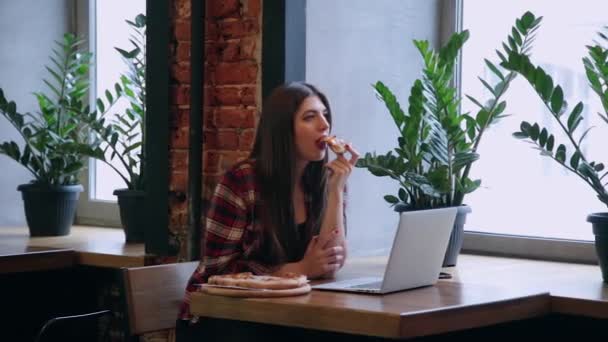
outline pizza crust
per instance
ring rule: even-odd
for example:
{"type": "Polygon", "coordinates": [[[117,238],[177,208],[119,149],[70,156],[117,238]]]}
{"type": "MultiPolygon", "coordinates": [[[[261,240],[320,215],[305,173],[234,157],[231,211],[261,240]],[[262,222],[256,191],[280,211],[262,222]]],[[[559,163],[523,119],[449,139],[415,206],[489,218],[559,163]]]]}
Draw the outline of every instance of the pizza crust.
{"type": "Polygon", "coordinates": [[[225,296],[232,297],[246,297],[263,298],[282,297],[302,295],[309,293],[312,290],[309,284],[299,287],[290,289],[274,290],[247,290],[223,288],[211,287],[205,287],[204,284],[201,288],[202,292],[211,295],[225,296]]]}

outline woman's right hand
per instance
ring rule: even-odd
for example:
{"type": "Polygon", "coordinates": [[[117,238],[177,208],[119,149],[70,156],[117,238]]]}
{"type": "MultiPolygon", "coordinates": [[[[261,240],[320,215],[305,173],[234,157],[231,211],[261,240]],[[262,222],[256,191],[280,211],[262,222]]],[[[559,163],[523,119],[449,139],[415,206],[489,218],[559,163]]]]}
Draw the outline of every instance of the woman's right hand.
{"type": "Polygon", "coordinates": [[[341,267],[344,257],[344,248],[340,246],[324,247],[325,243],[326,242],[320,241],[319,236],[314,236],[309,243],[304,256],[299,263],[302,273],[306,274],[308,278],[312,279],[321,277],[328,274],[333,274],[341,267]]]}
{"type": "Polygon", "coordinates": [[[346,159],[345,154],[339,154],[336,159],[325,165],[330,171],[328,182],[328,186],[330,190],[335,190],[341,193],[344,189],[346,182],[352,171],[359,157],[359,152],[353,148],[350,144],[346,144],[346,150],[351,154],[350,159],[346,159]]]}

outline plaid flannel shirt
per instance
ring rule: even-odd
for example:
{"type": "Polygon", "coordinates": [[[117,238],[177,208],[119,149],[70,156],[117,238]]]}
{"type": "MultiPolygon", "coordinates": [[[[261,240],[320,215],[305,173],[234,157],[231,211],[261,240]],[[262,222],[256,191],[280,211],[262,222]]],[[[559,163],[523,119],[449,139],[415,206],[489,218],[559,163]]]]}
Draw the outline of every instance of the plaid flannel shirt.
{"type": "Polygon", "coordinates": [[[189,280],[186,290],[186,295],[180,311],[180,319],[192,319],[189,309],[190,294],[198,289],[198,285],[206,282],[211,275],[244,272],[251,272],[255,274],[268,274],[274,272],[280,265],[266,265],[249,258],[258,250],[263,236],[259,226],[258,218],[254,216],[255,201],[259,196],[259,185],[256,179],[252,161],[244,161],[237,164],[227,171],[218,184],[212,197],[206,219],[206,226],[204,242],[204,254],[201,262],[189,280]]]}
{"type": "Polygon", "coordinates": [[[204,242],[204,254],[200,263],[187,284],[185,298],[180,310],[179,318],[188,320],[194,318],[190,312],[190,303],[191,293],[197,291],[200,284],[206,283],[208,278],[213,275],[243,272],[251,272],[255,274],[270,274],[277,270],[280,265],[269,265],[258,262],[255,257],[259,251],[263,236],[261,228],[261,223],[255,212],[256,199],[259,199],[259,184],[255,176],[254,161],[246,160],[235,165],[227,171],[216,187],[207,212],[204,242]]]}

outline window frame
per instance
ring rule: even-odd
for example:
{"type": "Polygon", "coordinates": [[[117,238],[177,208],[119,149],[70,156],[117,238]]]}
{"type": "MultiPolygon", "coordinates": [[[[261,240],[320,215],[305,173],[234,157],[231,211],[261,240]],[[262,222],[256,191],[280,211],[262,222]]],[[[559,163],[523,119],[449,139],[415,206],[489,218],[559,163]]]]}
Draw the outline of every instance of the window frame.
{"type": "MultiPolygon", "coordinates": [[[[495,255],[567,262],[598,264],[594,241],[559,239],[552,238],[489,233],[474,231],[468,231],[465,224],[463,247],[462,251],[466,253],[495,255]]],[[[442,2],[442,22],[450,23],[441,29],[441,44],[445,43],[451,34],[457,31],[462,31],[463,27],[462,21],[464,6],[463,0],[442,2]]],[[[455,81],[458,95],[461,96],[461,81],[462,65],[460,61],[462,54],[460,54],[455,73],[455,81]]]]}
{"type": "MultiPolygon", "coordinates": [[[[170,0],[146,0],[146,15],[147,19],[146,30],[146,105],[147,111],[144,134],[149,138],[145,140],[145,172],[147,180],[145,188],[146,195],[145,199],[147,216],[145,240],[145,252],[150,255],[165,256],[175,253],[169,247],[169,150],[169,131],[168,127],[169,115],[170,80],[169,75],[169,47],[171,33],[170,0]]],[[[90,224],[121,227],[118,212],[118,205],[104,201],[94,201],[94,207],[80,204],[89,201],[89,183],[88,170],[81,177],[85,192],[81,197],[77,213],[77,224],[90,224]]],[[[88,40],[91,26],[95,24],[92,20],[89,10],[96,0],[76,1],[73,8],[73,23],[74,30],[88,40]]]]}

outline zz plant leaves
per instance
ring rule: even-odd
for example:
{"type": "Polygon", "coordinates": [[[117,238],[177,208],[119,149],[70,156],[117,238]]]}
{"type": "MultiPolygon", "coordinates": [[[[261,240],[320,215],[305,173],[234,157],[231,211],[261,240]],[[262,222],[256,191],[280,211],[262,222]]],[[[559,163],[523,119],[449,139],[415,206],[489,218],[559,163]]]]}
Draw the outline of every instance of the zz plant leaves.
{"type": "MultiPolygon", "coordinates": [[[[502,100],[517,72],[507,70],[503,64],[508,63],[520,64],[515,59],[527,56],[535,33],[541,20],[528,11],[521,18],[517,19],[501,51],[496,50],[500,65],[484,58],[484,62],[496,80],[479,79],[491,96],[487,101],[481,101],[471,96],[466,95],[479,109],[472,115],[460,111],[460,99],[454,85],[454,68],[461,49],[469,37],[469,32],[465,30],[452,35],[446,44],[436,52],[427,41],[414,40],[414,44],[420,54],[424,65],[420,77],[412,84],[406,113],[395,95],[386,84],[379,81],[373,85],[377,98],[383,102],[398,131],[398,146],[387,154],[366,153],[358,162],[357,167],[366,168],[375,176],[392,178],[399,183],[398,196],[386,195],[385,200],[392,205],[402,202],[407,208],[418,209],[461,205],[465,195],[477,189],[481,185],[481,180],[471,180],[469,176],[472,165],[479,157],[477,150],[485,131],[505,116],[506,102],[502,100]]],[[[537,140],[539,131],[520,132],[522,138],[527,138],[534,132],[537,140]]],[[[543,78],[542,90],[548,86],[543,78]]],[[[559,94],[554,98],[558,106],[559,94]]]]}
{"type": "MultiPolygon", "coordinates": [[[[522,122],[520,126],[520,131],[513,133],[514,137],[527,140],[533,144],[535,148],[540,149],[542,155],[551,158],[580,178],[594,190],[599,200],[608,206],[608,193],[606,189],[606,183],[601,183],[608,173],[598,174],[604,169],[604,165],[591,160],[585,155],[583,145],[585,138],[591,129],[590,127],[580,134],[577,129],[583,120],[584,105],[581,100],[570,110],[567,116],[561,115],[568,110],[561,85],[554,86],[551,78],[542,67],[533,65],[529,58],[516,51],[511,51],[508,55],[508,59],[500,65],[505,68],[522,75],[528,82],[546,106],[548,111],[566,136],[567,144],[560,143],[554,152],[553,148],[556,143],[554,135],[547,131],[548,137],[545,142],[542,136],[542,130],[540,139],[535,135],[535,128],[539,125],[522,122]],[[571,154],[568,160],[567,143],[571,148],[571,154]]],[[[608,124],[608,51],[606,35],[601,32],[597,32],[604,44],[599,42],[587,47],[588,56],[582,59],[589,85],[599,98],[605,112],[598,115],[608,124]]]]}
{"type": "MultiPolygon", "coordinates": [[[[114,85],[115,96],[109,91],[105,91],[106,101],[110,104],[115,103],[118,97],[127,98],[128,105],[123,113],[115,113],[112,118],[105,115],[92,115],[86,118],[86,123],[99,140],[102,152],[94,157],[110,166],[121,178],[130,190],[143,190],[145,185],[144,170],[144,156],[145,156],[143,135],[146,109],[145,66],[146,16],[139,14],[133,21],[127,20],[127,24],[131,27],[132,33],[130,41],[132,45],[130,50],[117,49],[129,71],[120,76],[120,81],[114,85]],[[118,161],[120,167],[115,166],[114,161],[118,161]]],[[[106,106],[102,99],[97,99],[97,106],[101,113],[106,106]]]]}
{"type": "Polygon", "coordinates": [[[0,113],[18,132],[24,140],[23,152],[15,141],[0,143],[0,153],[5,154],[26,168],[33,176],[36,183],[51,185],[69,185],[79,183],[78,176],[85,164],[83,159],[98,150],[99,140],[90,137],[88,128],[81,119],[89,115],[86,95],[89,86],[88,71],[92,55],[82,49],[84,41],[69,33],[64,35],[62,40],[55,42],[56,47],[49,58],[51,63],[45,67],[49,76],[42,81],[49,88],[50,93],[40,92],[34,93],[38,104],[38,113],[19,113],[16,103],[5,98],[4,92],[0,89],[0,113]]]}

